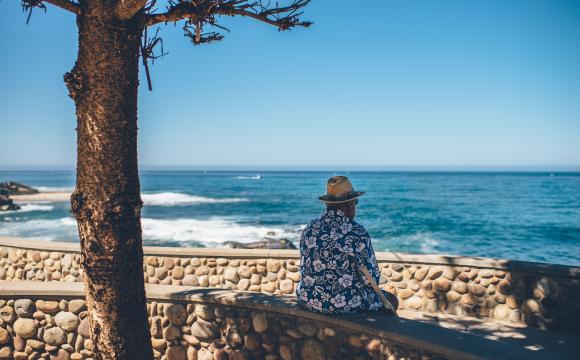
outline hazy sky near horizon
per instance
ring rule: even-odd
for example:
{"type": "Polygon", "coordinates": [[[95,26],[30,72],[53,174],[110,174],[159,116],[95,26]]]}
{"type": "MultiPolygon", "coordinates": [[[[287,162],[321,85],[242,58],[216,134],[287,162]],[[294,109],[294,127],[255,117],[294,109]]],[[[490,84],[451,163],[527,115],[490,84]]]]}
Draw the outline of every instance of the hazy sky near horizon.
{"type": "MultiPolygon", "coordinates": [[[[219,43],[195,47],[184,37],[180,26],[162,26],[161,33],[168,56],[151,66],[154,92],[148,92],[142,67],[139,101],[139,156],[141,166],[196,167],[235,166],[239,167],[426,166],[452,167],[559,166],[580,166],[580,0],[423,0],[326,1],[314,0],[305,10],[304,18],[314,21],[312,28],[282,32],[248,19],[221,19],[232,31],[219,43]]],[[[19,1],[0,1],[0,107],[0,168],[21,167],[74,167],[76,153],[75,112],[63,82],[63,74],[71,69],[76,58],[77,36],[74,16],[48,4],[48,12],[35,11],[28,26],[19,1]]]]}

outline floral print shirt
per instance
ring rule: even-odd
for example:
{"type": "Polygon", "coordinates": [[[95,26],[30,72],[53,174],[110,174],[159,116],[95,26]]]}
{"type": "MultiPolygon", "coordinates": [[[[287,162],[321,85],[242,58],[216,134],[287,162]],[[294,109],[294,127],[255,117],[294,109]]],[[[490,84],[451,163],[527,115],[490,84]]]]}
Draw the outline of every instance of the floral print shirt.
{"type": "Polygon", "coordinates": [[[309,223],[303,231],[300,241],[300,267],[301,279],[296,289],[297,298],[300,305],[309,310],[322,313],[352,313],[369,310],[377,311],[382,307],[382,303],[360,270],[361,264],[365,264],[377,284],[380,275],[370,237],[364,227],[346,216],[340,211],[329,210],[309,223]]]}

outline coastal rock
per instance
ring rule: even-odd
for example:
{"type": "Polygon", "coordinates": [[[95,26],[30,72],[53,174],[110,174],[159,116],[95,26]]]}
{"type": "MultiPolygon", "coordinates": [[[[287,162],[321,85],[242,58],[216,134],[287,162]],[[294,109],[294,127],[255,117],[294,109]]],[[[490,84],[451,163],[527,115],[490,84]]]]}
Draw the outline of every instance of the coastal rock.
{"type": "Polygon", "coordinates": [[[46,344],[56,346],[60,345],[66,342],[67,339],[65,331],[59,327],[55,327],[44,330],[44,334],[43,339],[46,344]]]}
{"type": "Polygon", "coordinates": [[[191,334],[197,339],[201,341],[210,341],[216,338],[219,332],[217,327],[214,323],[206,321],[202,319],[197,319],[193,324],[191,328],[191,334]]]}
{"type": "Polygon", "coordinates": [[[280,291],[284,294],[289,294],[293,292],[294,288],[294,283],[292,280],[288,279],[284,280],[283,279],[280,283],[280,291]]]}
{"type": "Polygon", "coordinates": [[[184,268],[180,266],[176,266],[172,269],[171,274],[174,279],[180,280],[184,278],[185,272],[184,268]]]}
{"type": "Polygon", "coordinates": [[[0,359],[11,359],[12,357],[12,349],[9,347],[2,347],[4,348],[0,348],[0,359]]]}
{"type": "Polygon", "coordinates": [[[183,286],[198,286],[200,285],[196,276],[191,274],[185,276],[182,281],[183,286]]]}
{"type": "Polygon", "coordinates": [[[163,332],[163,337],[165,340],[170,342],[181,338],[180,328],[174,325],[170,325],[164,329],[163,332]]]}
{"type": "Polygon", "coordinates": [[[438,266],[431,268],[431,270],[429,272],[428,276],[430,280],[434,280],[440,277],[443,273],[445,269],[445,268],[438,266]]]}
{"type": "Polygon", "coordinates": [[[187,348],[187,360],[196,360],[198,359],[197,354],[197,349],[191,346],[187,348]]]}
{"type": "Polygon", "coordinates": [[[47,314],[53,315],[59,312],[60,311],[59,302],[55,301],[51,301],[37,300],[35,304],[37,309],[47,314]]]}
{"type": "Polygon", "coordinates": [[[249,249],[297,249],[297,247],[290,241],[286,239],[265,239],[261,241],[252,242],[248,243],[243,243],[231,241],[224,242],[224,245],[232,248],[249,249]]]}
{"type": "Polygon", "coordinates": [[[260,337],[258,334],[254,333],[250,333],[244,336],[244,343],[247,349],[252,351],[257,350],[259,349],[261,345],[260,341],[260,337]]]}
{"type": "Polygon", "coordinates": [[[238,271],[234,268],[226,268],[224,272],[224,279],[231,282],[236,283],[239,281],[238,271]]]}
{"type": "Polygon", "coordinates": [[[242,278],[238,283],[237,285],[237,289],[243,291],[248,290],[248,289],[250,285],[250,281],[246,278],[242,278]]]}
{"type": "Polygon", "coordinates": [[[164,312],[170,322],[178,326],[180,326],[184,324],[187,317],[187,313],[183,305],[179,304],[169,304],[165,307],[164,312]]]}
{"type": "Polygon", "coordinates": [[[268,326],[268,321],[267,317],[265,313],[255,313],[252,318],[252,323],[255,331],[260,332],[264,332],[267,330],[268,326]]]}
{"type": "Polygon", "coordinates": [[[1,182],[0,185],[0,190],[4,190],[7,194],[8,195],[23,195],[36,194],[40,192],[38,190],[20,183],[12,181],[7,181],[9,182],[1,182]]]}
{"type": "Polygon", "coordinates": [[[540,307],[538,303],[538,302],[533,299],[529,299],[524,302],[522,307],[525,313],[539,313],[540,311],[540,307]]]}
{"type": "Polygon", "coordinates": [[[250,269],[248,266],[242,265],[237,270],[239,276],[242,278],[250,278],[252,274],[250,269]]]}
{"type": "Polygon", "coordinates": [[[429,271],[429,267],[427,266],[423,266],[417,270],[414,275],[414,279],[415,279],[418,281],[423,281],[427,275],[429,271]]]}
{"type": "Polygon", "coordinates": [[[272,259],[268,259],[266,265],[267,271],[271,273],[277,273],[280,269],[281,266],[280,261],[272,259]]]}
{"type": "Polygon", "coordinates": [[[241,335],[238,330],[234,328],[229,328],[226,334],[226,342],[229,347],[233,349],[238,349],[242,347],[242,344],[243,340],[241,335]]]}
{"type": "Polygon", "coordinates": [[[27,339],[35,337],[37,332],[37,328],[35,320],[26,318],[20,318],[14,323],[13,327],[16,334],[24,339],[27,339]]]}
{"type": "Polygon", "coordinates": [[[207,321],[211,321],[214,317],[214,313],[212,307],[209,306],[204,304],[197,304],[195,305],[195,309],[194,311],[197,316],[207,321]]]}
{"type": "Polygon", "coordinates": [[[20,317],[31,318],[34,312],[34,304],[32,300],[28,299],[19,299],[14,302],[14,307],[16,314],[20,317]]]}
{"type": "Polygon", "coordinates": [[[451,282],[447,279],[443,277],[440,277],[433,281],[433,286],[436,291],[445,292],[449,291],[451,287],[451,282]]]}
{"type": "Polygon", "coordinates": [[[504,320],[509,316],[510,312],[510,310],[508,306],[501,304],[496,306],[493,310],[493,317],[498,320],[504,320]]]}
{"type": "Polygon", "coordinates": [[[72,332],[77,329],[80,322],[79,318],[71,312],[59,312],[54,318],[57,325],[64,330],[68,332],[72,332]]]}
{"type": "Polygon", "coordinates": [[[1,327],[0,328],[0,345],[3,345],[9,342],[11,337],[8,331],[5,329],[1,327]]]}
{"type": "Polygon", "coordinates": [[[52,355],[50,356],[50,360],[70,360],[70,356],[68,352],[67,351],[63,349],[59,349],[56,355],[52,355]]]}
{"type": "Polygon", "coordinates": [[[77,329],[79,334],[80,335],[86,338],[89,338],[90,336],[90,331],[88,318],[84,318],[80,323],[77,329]]]}
{"type": "Polygon", "coordinates": [[[8,323],[12,323],[16,318],[17,317],[13,307],[9,306],[4,306],[0,311],[0,317],[4,322],[8,323]]]}
{"type": "Polygon", "coordinates": [[[413,309],[420,309],[423,305],[423,300],[417,296],[412,296],[412,297],[405,301],[405,306],[410,308],[413,309]]]}
{"type": "Polygon", "coordinates": [[[13,203],[13,200],[8,198],[8,197],[9,196],[0,194],[0,211],[12,211],[19,210],[21,209],[19,205],[13,203]]]}
{"type": "Polygon", "coordinates": [[[13,340],[14,348],[17,351],[23,351],[25,348],[26,343],[26,339],[25,339],[20,336],[16,335],[13,340]]]}
{"type": "Polygon", "coordinates": [[[78,299],[74,299],[74,300],[69,301],[68,306],[69,311],[75,314],[79,314],[78,313],[86,308],[86,305],[85,300],[78,299]]]}
{"type": "Polygon", "coordinates": [[[307,360],[323,360],[326,358],[324,349],[321,343],[315,339],[309,338],[304,343],[302,347],[301,352],[302,359],[307,360]]]}
{"type": "Polygon", "coordinates": [[[46,345],[42,342],[34,339],[29,339],[26,341],[26,345],[30,346],[33,349],[39,351],[44,350],[45,346],[46,345]]]}
{"type": "Polygon", "coordinates": [[[467,293],[468,289],[468,287],[466,283],[461,281],[457,281],[452,283],[452,289],[456,292],[460,294],[464,294],[467,293]]]}
{"type": "Polygon", "coordinates": [[[184,346],[177,345],[175,346],[171,346],[167,349],[166,354],[167,360],[187,360],[187,354],[185,348],[182,347],[184,346]]]}
{"type": "Polygon", "coordinates": [[[153,349],[157,350],[162,351],[166,348],[167,344],[167,342],[163,339],[151,338],[152,345],[153,349]]]}

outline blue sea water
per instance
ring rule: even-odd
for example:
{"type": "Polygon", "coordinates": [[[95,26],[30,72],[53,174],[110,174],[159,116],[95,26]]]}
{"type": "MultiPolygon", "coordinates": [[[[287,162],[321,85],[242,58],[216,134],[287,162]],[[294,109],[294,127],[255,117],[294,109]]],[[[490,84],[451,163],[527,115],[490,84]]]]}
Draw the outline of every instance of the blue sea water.
{"type": "MultiPolygon", "coordinates": [[[[375,250],[414,253],[437,253],[580,265],[580,173],[434,172],[349,172],[349,176],[357,189],[367,191],[357,207],[357,220],[367,228],[372,237],[375,250]]],[[[317,197],[325,191],[325,182],[332,172],[259,172],[143,171],[141,175],[143,210],[143,236],[145,245],[215,247],[232,240],[246,242],[259,240],[272,230],[277,236],[297,241],[304,225],[325,209],[317,197]]],[[[66,202],[24,204],[21,211],[0,213],[0,235],[39,238],[57,241],[78,241],[75,222],[70,215],[70,205],[66,202]]],[[[71,191],[74,185],[74,173],[65,171],[0,171],[0,181],[17,181],[46,190],[71,191]]]]}

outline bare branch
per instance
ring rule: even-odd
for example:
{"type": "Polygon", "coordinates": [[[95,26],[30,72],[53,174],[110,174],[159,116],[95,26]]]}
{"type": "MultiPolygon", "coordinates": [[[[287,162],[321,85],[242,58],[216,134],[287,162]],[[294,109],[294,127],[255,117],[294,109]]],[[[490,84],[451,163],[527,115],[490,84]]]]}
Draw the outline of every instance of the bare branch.
{"type": "Polygon", "coordinates": [[[168,9],[165,13],[157,14],[148,14],[146,22],[147,26],[156,25],[154,24],[162,23],[175,22],[186,19],[193,19],[197,18],[196,5],[190,2],[180,2],[176,4],[168,8],[168,9]]]}
{"type": "Polygon", "coordinates": [[[80,11],[78,4],[68,0],[21,0],[21,5],[24,12],[28,12],[26,23],[27,24],[29,23],[32,13],[32,11],[36,8],[44,10],[46,13],[46,7],[43,1],[45,1],[63,9],[78,15],[80,11]]]}
{"type": "Polygon", "coordinates": [[[78,4],[72,1],[66,0],[44,0],[44,1],[53,5],[61,8],[75,14],[80,14],[80,8],[78,4]]]}
{"type": "Polygon", "coordinates": [[[55,6],[68,11],[75,14],[80,14],[80,8],[78,4],[70,0],[20,0],[24,11],[29,11],[29,18],[31,12],[33,8],[37,8],[46,10],[46,6],[42,3],[44,2],[49,3],[55,6]]]}
{"type": "Polygon", "coordinates": [[[149,26],[164,22],[177,22],[181,20],[187,20],[187,24],[200,26],[203,23],[215,24],[215,16],[246,16],[266,23],[274,26],[283,31],[297,26],[308,27],[312,23],[307,21],[302,21],[298,18],[303,13],[298,11],[309,4],[310,0],[293,0],[288,6],[279,6],[277,2],[275,6],[270,6],[270,2],[261,0],[200,0],[194,1],[180,0],[176,3],[172,3],[165,13],[148,15],[145,23],[149,26]]]}

